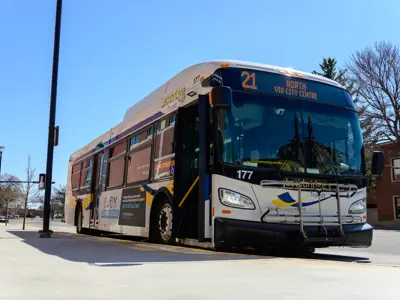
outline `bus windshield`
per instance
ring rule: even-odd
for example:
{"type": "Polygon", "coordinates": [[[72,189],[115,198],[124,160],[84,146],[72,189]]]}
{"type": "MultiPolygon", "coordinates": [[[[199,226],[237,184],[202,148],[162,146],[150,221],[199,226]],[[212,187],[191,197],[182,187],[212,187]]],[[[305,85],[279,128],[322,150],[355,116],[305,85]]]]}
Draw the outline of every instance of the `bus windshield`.
{"type": "Polygon", "coordinates": [[[221,156],[222,161],[226,163],[243,165],[252,167],[273,169],[279,171],[300,172],[329,175],[362,175],[362,137],[356,111],[344,108],[338,108],[328,105],[280,97],[260,95],[234,91],[231,109],[221,111],[219,115],[219,133],[222,147],[221,156]]]}

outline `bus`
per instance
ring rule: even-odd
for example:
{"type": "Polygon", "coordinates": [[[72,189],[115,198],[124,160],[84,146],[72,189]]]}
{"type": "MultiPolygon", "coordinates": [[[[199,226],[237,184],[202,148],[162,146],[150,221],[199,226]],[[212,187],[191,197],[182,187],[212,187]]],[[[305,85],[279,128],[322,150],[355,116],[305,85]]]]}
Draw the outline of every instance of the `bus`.
{"type": "MultiPolygon", "coordinates": [[[[69,162],[65,208],[65,222],[76,226],[78,234],[93,230],[142,237],[156,243],[189,245],[216,249],[277,246],[312,249],[333,246],[367,247],[371,245],[373,229],[367,222],[366,188],[368,184],[362,136],[358,116],[350,94],[339,83],[320,76],[292,69],[242,61],[224,60],[197,64],[184,70],[127,110],[122,122],[71,155],[69,162]]],[[[372,162],[372,173],[381,174],[383,166],[383,153],[374,151],[372,162]]]]}

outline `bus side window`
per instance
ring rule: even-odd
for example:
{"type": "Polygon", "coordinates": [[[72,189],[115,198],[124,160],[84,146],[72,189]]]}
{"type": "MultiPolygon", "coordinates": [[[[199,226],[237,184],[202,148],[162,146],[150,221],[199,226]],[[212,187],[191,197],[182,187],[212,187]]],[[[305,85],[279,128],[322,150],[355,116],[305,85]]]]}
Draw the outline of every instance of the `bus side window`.
{"type": "Polygon", "coordinates": [[[91,183],[93,159],[92,157],[87,159],[83,162],[83,167],[80,179],[80,187],[89,188],[91,183]]]}
{"type": "Polygon", "coordinates": [[[153,130],[152,126],[130,137],[129,142],[130,146],[127,163],[127,184],[148,180],[149,178],[150,164],[153,130]]]}
{"type": "Polygon", "coordinates": [[[159,179],[164,177],[168,177],[173,175],[173,169],[175,161],[174,158],[174,128],[176,119],[176,115],[172,115],[163,119],[157,123],[157,128],[155,141],[154,154],[154,162],[153,169],[154,179],[159,179]]]}
{"type": "Polygon", "coordinates": [[[110,149],[110,155],[108,173],[108,180],[107,187],[114,187],[121,186],[124,180],[125,158],[126,149],[127,143],[127,139],[123,139],[125,140],[119,142],[110,149]]]}
{"type": "Polygon", "coordinates": [[[81,162],[74,164],[72,168],[71,178],[71,182],[72,190],[74,191],[79,189],[80,178],[81,174],[82,164],[81,162]]]}

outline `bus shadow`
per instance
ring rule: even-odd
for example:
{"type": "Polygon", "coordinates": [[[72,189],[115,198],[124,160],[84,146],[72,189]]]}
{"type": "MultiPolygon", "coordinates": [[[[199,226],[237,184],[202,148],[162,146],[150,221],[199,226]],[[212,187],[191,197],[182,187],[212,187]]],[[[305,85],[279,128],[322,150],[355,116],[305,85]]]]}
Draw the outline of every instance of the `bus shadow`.
{"type": "Polygon", "coordinates": [[[86,263],[100,267],[120,267],[137,266],[148,263],[212,261],[225,260],[258,260],[290,258],[299,259],[310,259],[322,261],[333,261],[354,263],[355,262],[369,262],[369,258],[365,257],[318,253],[314,254],[303,254],[274,252],[260,252],[253,250],[233,250],[230,252],[221,252],[185,247],[181,247],[157,245],[142,242],[136,238],[126,237],[120,238],[120,235],[114,237],[108,236],[79,235],[71,233],[55,232],[51,239],[45,239],[39,238],[38,233],[33,231],[9,231],[7,232],[21,239],[22,242],[46,254],[55,256],[69,261],[86,263]]]}
{"type": "MultiPolygon", "coordinates": [[[[268,250],[259,251],[252,249],[233,249],[228,252],[214,252],[216,253],[223,254],[250,255],[255,256],[259,259],[278,258],[290,258],[307,259],[311,259],[325,261],[350,262],[369,263],[370,261],[368,257],[364,257],[343,255],[320,253],[304,253],[300,254],[300,253],[283,252],[275,250],[268,251],[268,250]]],[[[114,239],[130,241],[142,241],[145,239],[136,237],[114,233],[105,233],[103,236],[110,239],[114,239]]],[[[187,245],[187,249],[193,249],[193,247],[191,248],[187,245]]]]}
{"type": "Polygon", "coordinates": [[[258,251],[250,250],[240,250],[234,251],[234,253],[249,254],[272,258],[281,258],[296,259],[315,260],[323,262],[324,261],[346,262],[353,263],[370,263],[370,258],[366,257],[345,255],[336,254],[318,253],[301,253],[294,251],[290,251],[291,249],[288,249],[289,251],[271,250],[258,251]]]}
{"type": "Polygon", "coordinates": [[[237,253],[222,253],[211,251],[182,247],[166,246],[150,244],[129,240],[118,240],[110,238],[59,232],[54,233],[52,237],[47,239],[40,238],[38,232],[30,231],[9,231],[7,232],[21,239],[22,242],[48,255],[52,255],[69,261],[86,263],[100,267],[118,267],[137,266],[148,263],[181,262],[213,261],[222,260],[239,260],[266,259],[266,257],[251,255],[241,255],[237,253]]]}

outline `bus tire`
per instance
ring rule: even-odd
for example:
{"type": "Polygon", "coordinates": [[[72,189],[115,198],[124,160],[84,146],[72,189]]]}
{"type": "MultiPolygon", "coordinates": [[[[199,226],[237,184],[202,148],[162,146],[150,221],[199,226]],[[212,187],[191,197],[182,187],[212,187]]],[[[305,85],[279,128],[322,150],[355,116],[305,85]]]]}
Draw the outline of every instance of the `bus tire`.
{"type": "Polygon", "coordinates": [[[152,211],[150,222],[150,239],[152,242],[164,244],[173,244],[173,232],[172,228],[173,224],[173,214],[172,205],[167,196],[162,196],[162,198],[158,200],[155,204],[155,206],[152,211]]]}
{"type": "Polygon", "coordinates": [[[83,234],[84,232],[84,230],[82,226],[83,220],[83,216],[82,207],[79,207],[77,211],[78,216],[77,214],[76,228],[76,232],[79,234],[83,234]]]}

